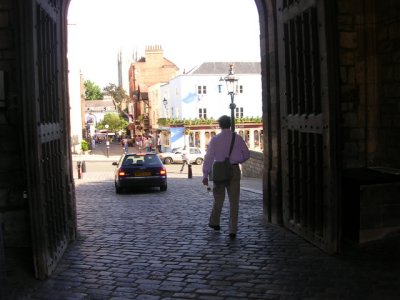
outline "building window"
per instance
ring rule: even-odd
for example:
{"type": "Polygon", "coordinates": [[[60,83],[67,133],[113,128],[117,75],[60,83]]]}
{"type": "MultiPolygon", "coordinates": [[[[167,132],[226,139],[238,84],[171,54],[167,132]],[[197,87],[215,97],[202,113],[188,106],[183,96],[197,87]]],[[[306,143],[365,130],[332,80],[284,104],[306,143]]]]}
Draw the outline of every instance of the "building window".
{"type": "Polygon", "coordinates": [[[222,93],[222,86],[220,83],[218,86],[218,93],[222,93]]]}
{"type": "Polygon", "coordinates": [[[207,117],[207,112],[206,108],[199,108],[199,118],[202,119],[206,119],[207,117]]]}
{"type": "Polygon", "coordinates": [[[197,94],[206,94],[207,92],[206,86],[199,86],[201,85],[197,86],[197,94]]]}
{"type": "Polygon", "coordinates": [[[243,94],[243,85],[239,85],[238,88],[238,92],[239,94],[243,94]]]}
{"type": "Polygon", "coordinates": [[[238,118],[243,118],[243,107],[236,107],[235,112],[235,117],[238,118]]]}

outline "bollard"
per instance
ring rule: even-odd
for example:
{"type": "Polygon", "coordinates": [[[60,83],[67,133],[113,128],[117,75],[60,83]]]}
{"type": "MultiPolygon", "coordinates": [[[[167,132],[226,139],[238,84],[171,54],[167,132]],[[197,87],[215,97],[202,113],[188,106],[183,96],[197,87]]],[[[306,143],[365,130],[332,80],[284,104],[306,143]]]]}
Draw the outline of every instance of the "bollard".
{"type": "Polygon", "coordinates": [[[82,161],[82,165],[81,163],[82,167],[82,173],[85,173],[86,171],[86,165],[85,161],[82,161]]]}
{"type": "Polygon", "coordinates": [[[81,163],[79,160],[77,163],[78,177],[78,179],[81,179],[82,177],[82,172],[81,163]]]}
{"type": "Polygon", "coordinates": [[[189,179],[192,178],[192,166],[189,162],[188,167],[188,177],[189,179]]]}

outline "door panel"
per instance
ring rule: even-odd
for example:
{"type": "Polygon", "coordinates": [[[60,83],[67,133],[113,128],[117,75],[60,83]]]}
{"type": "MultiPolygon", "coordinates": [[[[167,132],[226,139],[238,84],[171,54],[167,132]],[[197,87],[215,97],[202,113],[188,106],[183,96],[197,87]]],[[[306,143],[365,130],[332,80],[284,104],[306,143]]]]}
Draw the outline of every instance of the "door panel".
{"type": "Polygon", "coordinates": [[[52,273],[65,250],[68,242],[68,222],[67,211],[68,201],[65,164],[65,151],[66,113],[63,108],[62,81],[62,62],[63,58],[61,20],[61,0],[46,1],[42,0],[33,0],[24,7],[25,18],[24,23],[27,34],[26,46],[26,60],[24,76],[27,88],[25,120],[27,129],[25,140],[27,146],[26,158],[29,175],[28,185],[32,233],[35,274],[37,278],[45,278],[52,273]]]}
{"type": "Polygon", "coordinates": [[[331,132],[331,127],[329,123],[330,107],[329,101],[332,101],[328,92],[326,36],[325,28],[323,24],[324,16],[324,1],[302,0],[280,0],[277,7],[280,84],[282,127],[282,133],[283,203],[284,225],[316,245],[329,252],[337,252],[337,239],[335,233],[337,229],[337,220],[336,199],[330,195],[333,173],[329,168],[332,159],[330,150],[331,132]]]}

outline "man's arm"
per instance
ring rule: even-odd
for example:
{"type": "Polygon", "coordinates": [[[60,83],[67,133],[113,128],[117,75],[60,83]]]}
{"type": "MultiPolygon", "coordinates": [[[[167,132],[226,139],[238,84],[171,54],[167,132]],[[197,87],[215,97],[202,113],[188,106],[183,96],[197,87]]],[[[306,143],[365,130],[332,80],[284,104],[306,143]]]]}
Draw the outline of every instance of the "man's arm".
{"type": "Polygon", "coordinates": [[[250,152],[244,140],[239,135],[240,139],[240,145],[239,143],[240,150],[242,157],[240,163],[242,163],[246,161],[250,158],[250,152]]]}
{"type": "Polygon", "coordinates": [[[209,173],[211,172],[212,165],[214,161],[214,154],[215,156],[214,150],[214,146],[213,139],[211,139],[210,143],[209,143],[207,151],[204,157],[203,165],[202,169],[203,175],[203,184],[205,178],[208,180],[209,173]]]}

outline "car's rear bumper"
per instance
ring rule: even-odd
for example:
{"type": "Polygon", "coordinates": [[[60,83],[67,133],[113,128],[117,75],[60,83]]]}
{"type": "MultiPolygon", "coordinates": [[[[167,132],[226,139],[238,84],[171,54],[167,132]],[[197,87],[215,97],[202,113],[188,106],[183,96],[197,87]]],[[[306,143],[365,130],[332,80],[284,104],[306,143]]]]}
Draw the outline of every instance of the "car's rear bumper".
{"type": "Polygon", "coordinates": [[[152,176],[150,177],[128,177],[120,178],[116,181],[116,185],[121,188],[125,188],[152,187],[156,187],[165,186],[167,183],[167,177],[165,176],[162,177],[158,176],[152,176]]]}

